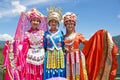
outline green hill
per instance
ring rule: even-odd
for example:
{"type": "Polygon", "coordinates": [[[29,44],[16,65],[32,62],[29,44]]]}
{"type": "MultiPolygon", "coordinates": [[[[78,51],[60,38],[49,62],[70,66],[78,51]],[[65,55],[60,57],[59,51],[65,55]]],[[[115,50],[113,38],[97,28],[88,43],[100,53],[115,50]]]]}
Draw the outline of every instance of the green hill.
{"type": "Polygon", "coordinates": [[[119,50],[118,54],[119,53],[120,55],[120,35],[116,36],[114,36],[113,39],[117,46],[118,46],[119,50]]]}

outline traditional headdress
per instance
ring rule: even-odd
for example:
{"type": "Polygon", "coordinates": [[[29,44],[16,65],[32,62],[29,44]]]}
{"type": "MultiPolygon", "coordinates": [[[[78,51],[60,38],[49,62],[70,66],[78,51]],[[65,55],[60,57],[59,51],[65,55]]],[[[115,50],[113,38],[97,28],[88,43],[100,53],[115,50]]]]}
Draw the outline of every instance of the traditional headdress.
{"type": "Polygon", "coordinates": [[[63,17],[64,19],[64,24],[66,24],[66,21],[74,21],[74,22],[76,26],[76,20],[77,16],[73,13],[72,12],[69,12],[65,13],[63,17]]]}
{"type": "Polygon", "coordinates": [[[48,17],[46,18],[48,18],[48,22],[53,19],[57,20],[59,22],[59,24],[62,19],[62,9],[60,8],[50,6],[50,8],[47,8],[48,13],[48,17]]]}
{"type": "Polygon", "coordinates": [[[23,41],[25,32],[29,30],[31,28],[31,24],[30,23],[31,19],[36,18],[38,18],[41,22],[37,28],[42,30],[45,31],[48,29],[47,24],[47,17],[42,14],[42,13],[37,10],[37,9],[34,8],[26,12],[22,12],[20,17],[18,23],[16,31],[14,38],[14,40],[18,40],[23,41]]]}
{"type": "Polygon", "coordinates": [[[37,10],[38,9],[33,8],[27,12],[26,13],[27,16],[30,22],[33,18],[38,18],[41,22],[41,18],[42,18],[45,16],[37,10]]]}

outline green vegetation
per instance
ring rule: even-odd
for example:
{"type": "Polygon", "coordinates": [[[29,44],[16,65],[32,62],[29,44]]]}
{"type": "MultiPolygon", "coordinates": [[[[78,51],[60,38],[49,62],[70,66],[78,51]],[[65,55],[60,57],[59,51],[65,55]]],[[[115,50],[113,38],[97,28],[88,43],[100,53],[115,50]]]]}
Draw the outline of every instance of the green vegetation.
{"type": "Polygon", "coordinates": [[[116,77],[115,80],[120,80],[120,77],[116,77]]]}
{"type": "Polygon", "coordinates": [[[0,46],[0,64],[3,64],[3,57],[2,53],[3,47],[0,46]]]}
{"type": "Polygon", "coordinates": [[[5,80],[3,78],[5,70],[3,70],[5,69],[1,67],[3,63],[3,57],[2,53],[3,47],[0,46],[0,80],[5,80]]]}
{"type": "Polygon", "coordinates": [[[120,47],[118,53],[120,54],[120,47]]]}

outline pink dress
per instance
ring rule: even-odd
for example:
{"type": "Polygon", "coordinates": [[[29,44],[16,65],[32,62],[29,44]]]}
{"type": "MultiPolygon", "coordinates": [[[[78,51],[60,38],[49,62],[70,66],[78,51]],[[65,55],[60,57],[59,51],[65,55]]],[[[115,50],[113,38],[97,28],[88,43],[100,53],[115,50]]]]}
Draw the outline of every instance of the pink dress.
{"type": "Polygon", "coordinates": [[[23,62],[24,66],[22,67],[22,71],[24,74],[23,73],[24,77],[23,75],[24,80],[41,80],[43,79],[42,74],[43,76],[43,63],[44,55],[45,51],[44,53],[43,43],[43,39],[44,33],[43,31],[38,29],[37,30],[33,30],[31,29],[27,32],[25,32],[25,35],[23,45],[22,52],[23,58],[23,62]]]}
{"type": "Polygon", "coordinates": [[[37,9],[31,9],[30,11],[26,12],[22,12],[20,17],[18,23],[16,31],[14,38],[14,40],[10,41],[6,41],[3,51],[4,61],[4,65],[6,68],[5,76],[4,80],[42,80],[43,68],[43,61],[44,53],[43,44],[43,40],[44,32],[42,31],[46,31],[48,27],[47,26],[47,17],[40,13],[40,15],[39,16],[39,12],[35,10],[37,9]],[[29,28],[31,28],[30,18],[32,19],[34,17],[40,18],[40,19],[41,23],[40,24],[35,31],[29,28]],[[27,14],[30,13],[30,15],[27,14]],[[41,18],[39,17],[43,17],[41,18]]]}
{"type": "Polygon", "coordinates": [[[20,66],[18,65],[20,65],[19,61],[21,57],[22,56],[19,56],[19,51],[17,48],[19,47],[17,47],[19,43],[20,42],[16,41],[12,40],[14,41],[6,41],[4,48],[2,54],[3,52],[4,60],[4,65],[6,68],[5,77],[4,75],[4,80],[21,80],[20,77],[20,73],[19,75],[20,71],[20,66]],[[19,57],[18,59],[18,55],[19,57]]]}

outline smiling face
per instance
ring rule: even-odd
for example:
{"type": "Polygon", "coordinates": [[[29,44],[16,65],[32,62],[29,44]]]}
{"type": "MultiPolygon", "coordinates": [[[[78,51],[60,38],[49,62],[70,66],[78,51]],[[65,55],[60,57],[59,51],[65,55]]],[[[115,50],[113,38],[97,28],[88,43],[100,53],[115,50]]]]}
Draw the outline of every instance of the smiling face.
{"type": "Polygon", "coordinates": [[[49,21],[49,25],[51,30],[56,30],[56,29],[58,25],[59,24],[57,20],[53,19],[49,21]]]}
{"type": "Polygon", "coordinates": [[[32,29],[37,29],[38,25],[40,24],[40,20],[37,18],[33,18],[33,20],[32,18],[30,22],[32,26],[32,29]]]}
{"type": "Polygon", "coordinates": [[[65,24],[66,30],[70,32],[75,30],[75,22],[70,20],[68,21],[66,21],[65,24]]]}

